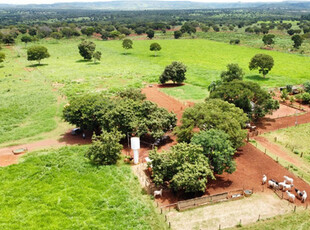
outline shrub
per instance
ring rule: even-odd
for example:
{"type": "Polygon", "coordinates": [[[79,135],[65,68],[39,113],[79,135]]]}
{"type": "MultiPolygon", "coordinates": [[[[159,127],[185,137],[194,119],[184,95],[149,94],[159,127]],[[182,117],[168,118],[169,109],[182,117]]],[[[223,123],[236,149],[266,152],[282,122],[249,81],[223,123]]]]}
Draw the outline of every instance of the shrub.
{"type": "Polygon", "coordinates": [[[94,135],[92,139],[92,144],[89,148],[85,155],[88,159],[89,158],[92,163],[98,165],[107,165],[116,164],[117,160],[118,160],[122,150],[123,146],[119,143],[122,138],[125,136],[118,131],[116,130],[109,132],[103,130],[101,135],[99,136],[94,135]]]}
{"type": "Polygon", "coordinates": [[[302,102],[305,103],[309,103],[310,101],[310,93],[303,93],[302,96],[302,102]]]}

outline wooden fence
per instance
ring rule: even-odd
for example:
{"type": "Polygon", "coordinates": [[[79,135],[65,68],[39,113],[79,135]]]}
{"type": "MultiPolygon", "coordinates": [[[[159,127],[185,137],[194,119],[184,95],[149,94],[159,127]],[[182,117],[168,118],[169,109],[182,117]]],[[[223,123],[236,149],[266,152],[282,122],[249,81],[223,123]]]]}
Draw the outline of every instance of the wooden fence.
{"type": "Polygon", "coordinates": [[[227,201],[232,200],[240,199],[244,197],[244,194],[243,189],[239,189],[234,191],[217,194],[209,196],[205,196],[197,198],[181,201],[177,202],[177,210],[181,211],[205,205],[209,205],[214,203],[223,202],[227,201]]]}

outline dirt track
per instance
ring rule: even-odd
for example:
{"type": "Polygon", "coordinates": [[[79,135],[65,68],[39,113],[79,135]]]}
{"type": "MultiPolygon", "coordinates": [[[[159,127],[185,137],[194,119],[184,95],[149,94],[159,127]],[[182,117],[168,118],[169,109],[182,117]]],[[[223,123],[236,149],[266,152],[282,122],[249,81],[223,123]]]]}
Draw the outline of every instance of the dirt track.
{"type": "Polygon", "coordinates": [[[0,166],[7,166],[9,165],[18,163],[18,158],[24,154],[14,155],[12,152],[13,150],[21,148],[27,148],[29,152],[32,151],[48,148],[53,147],[59,147],[69,145],[84,144],[88,144],[91,142],[90,138],[84,140],[81,136],[72,136],[70,132],[70,130],[68,130],[68,132],[62,136],[61,136],[57,139],[49,139],[35,142],[27,144],[9,147],[3,148],[0,149],[0,166]]]}

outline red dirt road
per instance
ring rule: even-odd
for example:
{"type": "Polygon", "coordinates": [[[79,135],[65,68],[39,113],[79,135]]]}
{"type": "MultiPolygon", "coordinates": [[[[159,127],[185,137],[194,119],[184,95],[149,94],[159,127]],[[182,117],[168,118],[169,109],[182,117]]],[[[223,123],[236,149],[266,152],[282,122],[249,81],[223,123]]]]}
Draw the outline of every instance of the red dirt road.
{"type": "Polygon", "coordinates": [[[72,136],[70,132],[72,131],[70,129],[67,133],[57,139],[49,139],[35,142],[27,144],[9,147],[3,148],[0,149],[0,166],[7,166],[9,165],[18,163],[18,158],[24,154],[13,155],[12,151],[20,148],[27,148],[29,152],[30,151],[38,150],[51,147],[59,147],[68,145],[87,144],[91,143],[91,142],[90,138],[86,139],[82,139],[82,137],[80,136],[72,136]]]}
{"type": "Polygon", "coordinates": [[[276,130],[285,128],[295,126],[295,124],[296,120],[298,124],[301,124],[310,123],[310,113],[306,113],[298,116],[294,116],[284,117],[276,119],[264,118],[262,119],[256,124],[260,133],[264,133],[274,131],[276,130]]]}
{"type": "Polygon", "coordinates": [[[145,88],[141,91],[146,95],[147,99],[147,100],[151,101],[155,103],[160,107],[166,108],[168,111],[173,112],[177,115],[178,123],[179,126],[180,122],[183,112],[186,108],[194,105],[195,104],[191,102],[183,103],[182,102],[177,100],[158,90],[159,86],[155,85],[151,87],[145,88]]]}

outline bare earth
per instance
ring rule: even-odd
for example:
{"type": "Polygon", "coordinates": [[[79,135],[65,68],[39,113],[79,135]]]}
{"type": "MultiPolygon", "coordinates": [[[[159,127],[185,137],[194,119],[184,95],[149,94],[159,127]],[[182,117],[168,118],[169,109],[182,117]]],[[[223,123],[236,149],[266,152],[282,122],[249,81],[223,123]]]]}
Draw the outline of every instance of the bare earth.
{"type": "Polygon", "coordinates": [[[168,221],[171,223],[171,228],[177,230],[203,229],[206,230],[218,230],[220,225],[223,228],[234,227],[241,222],[242,226],[243,225],[255,222],[259,219],[257,218],[264,219],[278,215],[282,215],[293,210],[293,205],[277,198],[276,195],[268,193],[260,193],[248,198],[206,206],[182,212],[172,211],[167,214],[168,221]]]}

